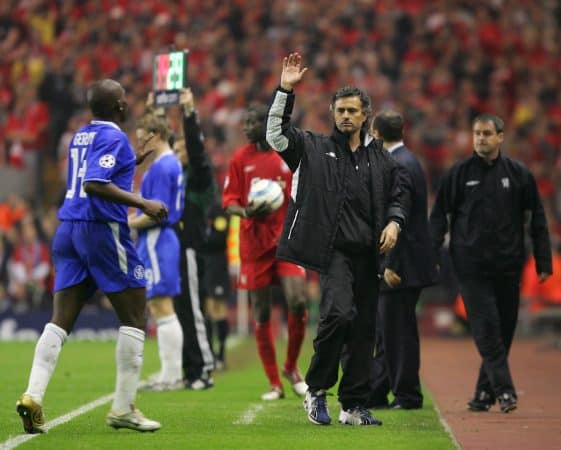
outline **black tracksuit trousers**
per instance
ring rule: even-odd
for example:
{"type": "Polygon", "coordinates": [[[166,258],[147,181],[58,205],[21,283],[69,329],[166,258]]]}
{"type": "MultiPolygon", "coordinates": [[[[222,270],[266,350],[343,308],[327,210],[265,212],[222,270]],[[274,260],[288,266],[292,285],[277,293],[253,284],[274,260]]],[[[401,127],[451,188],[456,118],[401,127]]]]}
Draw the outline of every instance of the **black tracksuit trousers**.
{"type": "Polygon", "coordinates": [[[207,375],[214,369],[214,358],[208,339],[202,308],[202,300],[204,296],[204,290],[202,280],[204,264],[201,256],[192,248],[182,248],[180,258],[181,293],[174,297],[174,307],[182,328],[184,337],[183,348],[183,369],[185,378],[190,382],[207,375]]]}
{"type": "Polygon", "coordinates": [[[504,393],[512,394],[516,399],[516,395],[508,363],[508,355],[512,342],[517,322],[519,303],[520,275],[498,275],[497,276],[461,277],[459,281],[460,291],[464,300],[472,334],[477,348],[483,360],[480,369],[476,387],[476,395],[483,391],[495,398],[504,393]]]}
{"type": "Polygon", "coordinates": [[[339,385],[338,396],[343,408],[347,409],[357,406],[366,406],[368,402],[370,365],[374,347],[376,314],[379,284],[377,273],[377,258],[374,252],[355,254],[348,253],[335,249],[327,273],[320,274],[320,283],[321,295],[317,335],[314,341],[314,354],[305,380],[311,391],[330,388],[337,382],[339,365],[343,349],[345,356],[342,362],[343,374],[339,385]]]}

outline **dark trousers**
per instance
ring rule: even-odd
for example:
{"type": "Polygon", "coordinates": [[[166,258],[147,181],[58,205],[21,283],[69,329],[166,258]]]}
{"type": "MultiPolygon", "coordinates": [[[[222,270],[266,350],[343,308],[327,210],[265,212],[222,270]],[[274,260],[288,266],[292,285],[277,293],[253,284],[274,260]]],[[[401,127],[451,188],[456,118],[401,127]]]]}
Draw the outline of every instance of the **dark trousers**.
{"type": "Polygon", "coordinates": [[[420,288],[406,288],[381,293],[378,308],[375,354],[372,363],[370,403],[374,405],[387,405],[387,395],[392,392],[396,402],[406,408],[417,408],[422,407],[423,401],[419,377],[420,359],[420,346],[416,313],[416,306],[421,290],[420,288]]]}
{"type": "Polygon", "coordinates": [[[483,390],[495,398],[504,393],[516,395],[508,363],[508,354],[512,343],[517,321],[519,305],[519,291],[520,277],[517,275],[507,276],[467,278],[460,279],[460,291],[463,297],[473,337],[477,348],[483,360],[479,372],[476,388],[476,395],[483,390]]]}
{"type": "Polygon", "coordinates": [[[343,374],[339,385],[338,396],[344,410],[356,406],[366,406],[368,401],[370,362],[374,347],[376,313],[378,294],[378,285],[376,255],[370,254],[349,254],[335,250],[327,272],[320,275],[320,283],[321,295],[317,336],[314,340],[314,354],[306,376],[306,382],[311,390],[328,389],[337,383],[339,365],[343,349],[346,355],[342,364],[343,374]]]}
{"type": "Polygon", "coordinates": [[[209,342],[202,310],[201,299],[205,297],[202,283],[203,265],[202,259],[193,248],[183,248],[181,252],[180,264],[181,282],[181,293],[174,297],[174,307],[182,328],[184,337],[183,348],[183,367],[185,378],[189,381],[193,381],[210,372],[214,367],[214,357],[209,342]]]}

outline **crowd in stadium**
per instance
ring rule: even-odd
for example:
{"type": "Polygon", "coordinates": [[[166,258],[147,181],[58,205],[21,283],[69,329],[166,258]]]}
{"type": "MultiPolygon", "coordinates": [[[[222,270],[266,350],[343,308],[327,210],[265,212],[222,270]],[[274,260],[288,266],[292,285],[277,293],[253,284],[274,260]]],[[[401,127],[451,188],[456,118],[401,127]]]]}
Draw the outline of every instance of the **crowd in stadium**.
{"type": "MultiPolygon", "coordinates": [[[[89,118],[85,108],[85,89],[94,80],[109,77],[120,81],[127,91],[131,113],[128,130],[134,143],[134,124],[145,108],[146,96],[151,89],[153,55],[168,48],[189,49],[189,78],[220,185],[232,150],[244,142],[240,123],[245,107],[253,100],[267,101],[278,83],[278,63],[291,49],[300,51],[311,71],[298,89],[307,93],[300,98],[294,120],[300,127],[329,132],[332,125],[328,106],[330,93],[340,86],[353,84],[371,94],[375,110],[386,106],[402,112],[406,120],[407,145],[422,159],[433,193],[444,170],[472,152],[471,119],[480,112],[491,112],[503,118],[506,124],[505,150],[508,155],[525,163],[535,175],[548,218],[556,256],[561,234],[561,105],[558,92],[561,84],[561,6],[555,1],[534,2],[529,0],[463,1],[396,0],[392,1],[277,1],[253,0],[222,1],[120,0],[7,0],[0,2],[0,166],[23,171],[39,184],[30,192],[0,195],[0,310],[11,304],[22,310],[42,304],[50,283],[49,240],[56,225],[56,205],[64,182],[66,145],[70,135],[89,118]],[[58,190],[51,187],[53,172],[58,175],[58,190]],[[18,285],[22,272],[30,274],[18,285]],[[20,271],[13,269],[20,257],[20,271]]],[[[180,128],[179,114],[169,113],[173,127],[180,128]]],[[[549,283],[561,284],[556,275],[549,283]]]]}

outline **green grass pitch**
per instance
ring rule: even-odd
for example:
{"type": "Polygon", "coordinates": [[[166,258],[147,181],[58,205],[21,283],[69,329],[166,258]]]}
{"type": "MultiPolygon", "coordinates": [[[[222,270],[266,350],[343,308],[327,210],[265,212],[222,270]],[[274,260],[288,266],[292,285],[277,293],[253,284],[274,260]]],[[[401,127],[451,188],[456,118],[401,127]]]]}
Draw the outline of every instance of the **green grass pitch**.
{"type": "MultiPolygon", "coordinates": [[[[317,426],[308,422],[302,406],[302,400],[294,395],[286,384],[286,399],[275,402],[260,401],[260,395],[267,390],[267,383],[257,356],[254,340],[248,339],[231,349],[228,355],[228,370],[215,374],[215,388],[206,391],[146,392],[138,394],[137,406],[149,417],[162,422],[162,429],[155,433],[140,433],[128,430],[114,430],[106,425],[104,419],[110,405],[105,404],[16,447],[27,449],[159,449],[241,449],[245,450],[302,449],[424,449],[431,450],[456,448],[440,422],[428,392],[424,409],[414,411],[374,411],[375,416],[383,421],[383,427],[360,427],[344,426],[337,423],[339,408],[335,396],[327,397],[333,422],[332,426],[317,426]]],[[[86,342],[70,341],[65,344],[45,398],[44,411],[48,422],[112,392],[114,381],[114,342],[86,342]]],[[[7,441],[23,433],[21,422],[15,410],[15,401],[25,388],[33,355],[34,343],[0,342],[0,449],[5,449],[7,441]]],[[[143,378],[157,371],[159,366],[155,339],[149,339],[146,345],[143,372],[143,378]]],[[[308,366],[311,352],[311,342],[307,341],[300,361],[303,370],[308,366]]],[[[285,342],[278,340],[277,360],[282,362],[285,350],[285,342]]]]}

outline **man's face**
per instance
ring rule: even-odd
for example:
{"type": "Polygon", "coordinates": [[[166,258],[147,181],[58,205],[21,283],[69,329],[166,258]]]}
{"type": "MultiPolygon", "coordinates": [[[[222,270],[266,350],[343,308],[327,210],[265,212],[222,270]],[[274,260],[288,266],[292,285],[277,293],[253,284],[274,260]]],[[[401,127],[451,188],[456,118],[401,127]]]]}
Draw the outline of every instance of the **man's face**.
{"type": "Polygon", "coordinates": [[[258,118],[256,111],[248,111],[246,114],[243,125],[243,130],[248,140],[253,143],[259,142],[265,140],[265,130],[263,121],[258,118]]]}
{"type": "Polygon", "coordinates": [[[333,112],[335,124],[338,130],[345,134],[350,135],[359,132],[364,122],[367,118],[362,108],[361,102],[359,96],[354,96],[350,97],[338,98],[333,106],[333,112]]]}
{"type": "Polygon", "coordinates": [[[497,156],[501,145],[503,141],[504,136],[503,132],[497,133],[494,123],[491,121],[478,122],[473,125],[473,143],[475,152],[483,158],[493,158],[497,156]]]}

